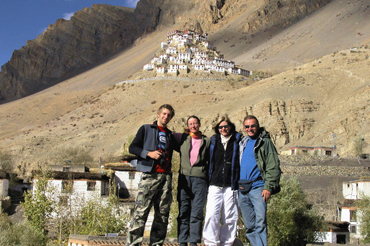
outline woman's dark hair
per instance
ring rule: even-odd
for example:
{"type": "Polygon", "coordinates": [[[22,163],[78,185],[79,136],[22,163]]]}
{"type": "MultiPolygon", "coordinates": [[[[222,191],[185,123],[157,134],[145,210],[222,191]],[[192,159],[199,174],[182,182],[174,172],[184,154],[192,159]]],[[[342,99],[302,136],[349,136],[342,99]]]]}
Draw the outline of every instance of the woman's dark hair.
{"type": "Polygon", "coordinates": [[[219,120],[217,122],[212,128],[213,128],[216,134],[220,134],[219,130],[218,128],[220,124],[224,121],[226,121],[230,127],[230,132],[231,134],[235,134],[236,133],[236,129],[235,124],[231,122],[227,115],[223,115],[225,116],[221,116],[219,120]]]}
{"type": "Polygon", "coordinates": [[[193,115],[191,116],[187,119],[187,124],[188,126],[188,121],[192,118],[196,119],[200,125],[200,120],[197,116],[193,115]]]}

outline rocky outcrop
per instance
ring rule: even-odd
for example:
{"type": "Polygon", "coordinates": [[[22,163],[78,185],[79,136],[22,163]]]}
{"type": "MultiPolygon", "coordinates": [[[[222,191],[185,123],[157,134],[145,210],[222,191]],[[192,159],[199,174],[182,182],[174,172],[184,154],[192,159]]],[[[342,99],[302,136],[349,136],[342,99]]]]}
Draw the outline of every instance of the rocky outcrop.
{"type": "Polygon", "coordinates": [[[2,66],[0,76],[0,102],[23,97],[50,86],[102,61],[108,56],[131,45],[136,39],[146,33],[151,32],[162,26],[179,26],[183,29],[191,29],[197,32],[213,32],[237,16],[243,16],[242,30],[250,35],[274,27],[283,27],[292,24],[326,4],[329,0],[279,0],[260,1],[253,5],[253,12],[245,14],[252,4],[251,0],[208,0],[204,1],[194,0],[184,1],[162,0],[139,0],[136,9],[97,4],[79,11],[68,21],[61,19],[47,29],[44,33],[33,40],[28,41],[26,45],[20,49],[15,51],[10,61],[2,66]]]}
{"type": "Polygon", "coordinates": [[[181,13],[176,19],[178,22],[182,21],[185,28],[203,30],[207,32],[215,31],[219,28],[238,16],[242,16],[243,20],[241,24],[241,31],[249,35],[253,35],[271,28],[282,28],[291,25],[322,7],[330,1],[328,0],[317,0],[313,1],[301,0],[294,1],[290,0],[274,0],[262,1],[238,0],[234,1],[222,0],[209,0],[200,5],[194,2],[191,6],[196,6],[198,14],[200,12],[203,14],[193,15],[189,16],[188,12],[181,13]]]}
{"type": "Polygon", "coordinates": [[[245,32],[252,34],[271,28],[283,28],[287,26],[291,25],[306,16],[328,3],[330,1],[326,0],[309,1],[301,0],[297,1],[285,0],[272,0],[268,1],[265,1],[265,5],[263,5],[256,11],[252,15],[248,16],[248,20],[245,24],[243,28],[245,32]]]}
{"type": "Polygon", "coordinates": [[[319,110],[320,104],[316,102],[310,101],[303,99],[288,100],[286,101],[280,100],[270,100],[262,102],[246,109],[246,115],[264,115],[259,120],[268,126],[270,132],[274,132],[271,136],[277,146],[283,146],[293,141],[301,138],[310,131],[314,124],[315,120],[312,114],[319,110]]]}
{"type": "Polygon", "coordinates": [[[132,9],[107,5],[94,5],[90,8],[84,8],[83,10],[76,12],[70,21],[62,19],[57,20],[55,24],[49,26],[45,32],[34,40],[30,40],[21,49],[14,51],[11,60],[2,67],[0,77],[0,100],[6,100],[22,97],[54,84],[72,75],[76,72],[95,64],[100,61],[107,55],[114,53],[129,45],[147,29],[136,25],[134,11],[132,9]]]}

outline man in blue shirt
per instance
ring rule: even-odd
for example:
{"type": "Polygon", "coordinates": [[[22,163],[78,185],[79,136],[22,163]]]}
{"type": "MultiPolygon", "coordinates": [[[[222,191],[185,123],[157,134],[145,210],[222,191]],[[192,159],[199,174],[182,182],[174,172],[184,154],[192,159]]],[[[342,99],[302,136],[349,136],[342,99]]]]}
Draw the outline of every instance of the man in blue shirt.
{"type": "Polygon", "coordinates": [[[267,222],[266,218],[267,202],[272,195],[280,191],[279,183],[281,174],[280,165],[276,149],[270,138],[269,133],[259,126],[259,122],[255,116],[249,115],[244,118],[244,130],[247,136],[242,139],[239,144],[240,156],[240,169],[239,192],[239,202],[240,208],[246,229],[246,234],[252,246],[267,246],[267,222]]]}

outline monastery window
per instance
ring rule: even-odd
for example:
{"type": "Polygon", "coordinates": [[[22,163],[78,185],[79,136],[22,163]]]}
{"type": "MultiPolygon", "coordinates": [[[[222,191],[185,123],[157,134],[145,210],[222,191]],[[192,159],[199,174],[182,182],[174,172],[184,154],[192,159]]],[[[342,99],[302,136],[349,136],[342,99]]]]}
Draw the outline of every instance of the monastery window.
{"type": "Polygon", "coordinates": [[[68,180],[69,181],[62,181],[62,193],[71,193],[72,191],[73,184],[72,181],[68,180]]]}
{"type": "Polygon", "coordinates": [[[69,172],[70,171],[70,167],[63,167],[63,172],[69,172]]]}
{"type": "Polygon", "coordinates": [[[350,213],[350,221],[352,222],[356,222],[356,210],[351,210],[350,213]]]}
{"type": "Polygon", "coordinates": [[[351,225],[350,228],[350,233],[352,233],[356,234],[357,233],[357,229],[356,225],[351,225]]]}
{"type": "Polygon", "coordinates": [[[135,172],[129,172],[129,179],[133,180],[134,178],[135,180],[135,172]]]}
{"type": "Polygon", "coordinates": [[[96,182],[94,181],[87,181],[87,190],[90,191],[94,191],[95,190],[96,182]]]}
{"type": "Polygon", "coordinates": [[[101,195],[109,195],[109,183],[107,182],[102,182],[101,184],[102,186],[101,195]]]}
{"type": "Polygon", "coordinates": [[[330,156],[332,155],[332,151],[325,151],[325,155],[330,156]]]}

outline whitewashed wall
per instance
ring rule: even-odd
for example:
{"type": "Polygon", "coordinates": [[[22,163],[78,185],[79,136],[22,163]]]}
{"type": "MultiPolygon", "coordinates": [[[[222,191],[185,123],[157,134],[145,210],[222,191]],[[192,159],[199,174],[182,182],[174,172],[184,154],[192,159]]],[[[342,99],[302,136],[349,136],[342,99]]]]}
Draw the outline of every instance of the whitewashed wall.
{"type": "Polygon", "coordinates": [[[361,199],[361,198],[363,195],[370,196],[370,181],[356,181],[354,182],[343,182],[343,195],[345,199],[361,199]]]}
{"type": "Polygon", "coordinates": [[[350,223],[348,229],[350,233],[351,237],[358,238],[362,237],[361,236],[360,232],[360,228],[361,226],[359,221],[361,221],[361,217],[359,213],[356,214],[357,220],[358,221],[351,221],[350,211],[352,211],[348,208],[342,208],[341,215],[341,221],[345,221],[350,223]],[[351,231],[351,227],[352,227],[355,226],[356,228],[356,233],[352,233],[351,231]]]}
{"type": "Polygon", "coordinates": [[[0,179],[0,197],[7,197],[8,195],[9,184],[9,180],[5,179],[0,179]]]}
{"type": "Polygon", "coordinates": [[[324,243],[332,243],[336,244],[337,242],[337,235],[345,235],[346,243],[349,243],[350,241],[350,237],[348,232],[325,232],[324,238],[322,240],[318,240],[317,242],[324,243]]]}
{"type": "MultiPolygon", "coordinates": [[[[63,192],[62,186],[62,182],[67,180],[48,180],[48,189],[46,193],[46,196],[57,203],[61,203],[63,198],[67,200],[67,204],[70,210],[62,210],[67,213],[74,212],[78,212],[78,208],[82,205],[86,204],[89,200],[103,198],[101,202],[106,203],[107,201],[109,188],[108,185],[108,181],[94,180],[73,180],[73,184],[71,192],[63,192]],[[95,190],[88,190],[88,182],[95,182],[95,190]]],[[[34,178],[34,185],[33,194],[35,194],[36,189],[38,180],[34,178]]],[[[54,212],[53,216],[57,216],[58,214],[54,212]]],[[[60,214],[63,211],[59,211],[60,214]]]]}
{"type": "Polygon", "coordinates": [[[141,176],[141,172],[129,171],[115,171],[115,179],[118,187],[126,187],[130,194],[130,197],[135,197],[136,195],[141,176]],[[130,179],[130,172],[134,174],[131,174],[132,175],[134,175],[133,180],[131,177],[130,179]]]}

